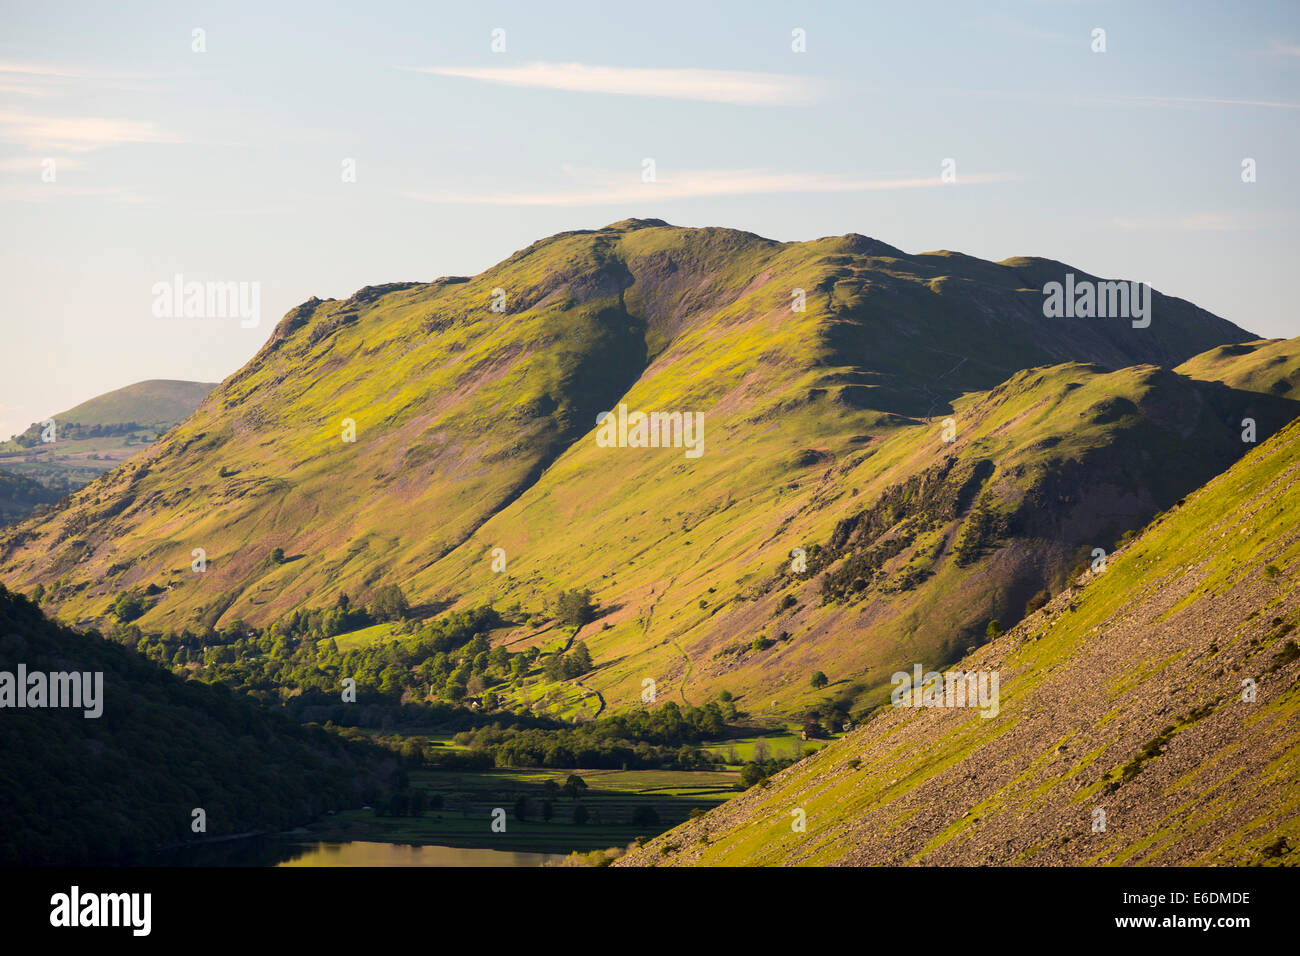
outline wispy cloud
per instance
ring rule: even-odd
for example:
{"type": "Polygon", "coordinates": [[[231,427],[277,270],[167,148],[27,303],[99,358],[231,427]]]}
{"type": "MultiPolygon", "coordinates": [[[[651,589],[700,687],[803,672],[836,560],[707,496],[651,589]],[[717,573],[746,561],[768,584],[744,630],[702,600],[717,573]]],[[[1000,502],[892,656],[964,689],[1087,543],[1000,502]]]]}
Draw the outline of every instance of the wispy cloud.
{"type": "Polygon", "coordinates": [[[1296,56],[1300,56],[1300,43],[1279,41],[1281,40],[1271,40],[1268,51],[1264,51],[1266,55],[1296,56]]]}
{"type": "Polygon", "coordinates": [[[20,110],[0,110],[0,142],[13,143],[29,149],[87,151],[128,143],[152,143],[179,142],[178,138],[163,132],[153,121],[111,119],[100,117],[82,117],[39,115],[20,110]]]}
{"type": "MultiPolygon", "coordinates": [[[[939,176],[875,178],[746,169],[726,169],[683,171],[660,175],[656,182],[641,182],[637,173],[589,169],[567,166],[563,170],[581,183],[573,189],[478,193],[460,192],[408,193],[408,197],[429,202],[521,206],[580,206],[654,202],[717,196],[792,193],[823,193],[880,191],[945,186],[939,176]]],[[[1007,181],[1017,177],[1006,173],[961,174],[957,184],[977,184],[1007,181]]]]}
{"type": "Polygon", "coordinates": [[[1288,109],[1300,109],[1300,103],[1248,99],[1201,97],[1177,97],[1139,95],[1135,96],[1121,96],[1113,98],[1121,102],[1142,103],[1157,105],[1236,105],[1258,107],[1288,109]]]}
{"type": "Polygon", "coordinates": [[[28,173],[36,175],[44,171],[44,163],[49,159],[55,159],[57,170],[80,168],[84,165],[81,161],[66,157],[25,156],[27,157],[13,157],[0,161],[0,172],[11,173],[28,173]]]}
{"type": "Polygon", "coordinates": [[[0,75],[20,76],[37,78],[135,82],[154,80],[179,75],[171,73],[144,73],[129,71],[103,70],[96,68],[74,67],[65,65],[8,61],[0,61],[0,75]]]}
{"type": "Polygon", "coordinates": [[[751,105],[790,105],[811,103],[820,98],[823,84],[813,79],[794,75],[685,68],[632,68],[566,63],[535,62],[515,67],[410,67],[415,72],[476,80],[518,87],[620,95],[679,99],[751,105]]]}

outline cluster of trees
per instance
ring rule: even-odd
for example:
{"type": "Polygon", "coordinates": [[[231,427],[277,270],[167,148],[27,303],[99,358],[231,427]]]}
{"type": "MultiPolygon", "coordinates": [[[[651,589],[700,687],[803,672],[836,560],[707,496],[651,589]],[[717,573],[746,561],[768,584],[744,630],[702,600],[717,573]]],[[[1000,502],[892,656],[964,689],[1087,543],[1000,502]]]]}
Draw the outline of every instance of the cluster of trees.
{"type": "Polygon", "coordinates": [[[748,761],[742,767],[740,775],[741,783],[745,788],[749,788],[763,781],[793,764],[797,761],[789,758],[770,758],[772,759],[748,761]]]}
{"type": "Polygon", "coordinates": [[[368,610],[351,610],[345,598],[329,610],[300,610],[262,631],[237,621],[228,630],[199,637],[187,631],[149,636],[133,626],[121,629],[113,636],[154,660],[189,671],[202,681],[223,683],[264,700],[281,702],[305,693],[316,693],[339,701],[345,677],[356,681],[357,701],[378,698],[391,704],[436,698],[456,702],[527,671],[540,653],[536,649],[520,654],[490,648],[485,633],[500,621],[490,606],[445,615],[404,640],[376,643],[342,653],[327,632],[341,626],[363,626],[392,606],[373,602],[368,610]]]}
{"type": "Polygon", "coordinates": [[[850,687],[845,689],[842,695],[833,700],[823,701],[809,708],[803,715],[803,729],[809,738],[818,738],[840,732],[850,721],[850,710],[856,688],[850,687]]]}
{"type": "MultiPolygon", "coordinates": [[[[147,426],[134,422],[85,425],[74,422],[56,421],[56,438],[60,441],[127,435],[146,430],[147,426]]],[[[13,442],[20,447],[29,448],[43,444],[42,435],[44,428],[41,423],[34,423],[22,433],[13,437],[13,442]]]]}
{"type": "Polygon", "coordinates": [[[113,604],[111,609],[114,616],[120,623],[128,623],[137,619],[143,615],[148,608],[148,602],[137,592],[127,592],[119,595],[113,604]]]}
{"type": "MultiPolygon", "coordinates": [[[[341,652],[332,635],[404,613],[409,608],[399,587],[376,590],[368,608],[353,609],[345,594],[329,609],[300,609],[268,628],[258,629],[238,620],[224,631],[197,635],[190,631],[149,635],[130,622],[143,613],[144,599],[134,593],[120,596],[113,606],[121,623],[111,636],[150,658],[207,682],[222,682],[237,691],[289,707],[300,716],[310,707],[340,702],[344,678],[356,681],[356,702],[393,708],[420,702],[474,703],[487,712],[501,707],[501,689],[538,674],[555,681],[578,677],[592,670],[593,662],[585,643],[577,640],[569,651],[544,654],[537,646],[518,652],[490,645],[487,634],[502,623],[499,614],[489,606],[448,613],[423,626],[405,620],[407,632],[396,640],[378,642],[341,652]]],[[[328,719],[347,720],[346,716],[331,714],[328,719]]]]}
{"type": "Polygon", "coordinates": [[[570,768],[574,767],[644,769],[711,769],[717,765],[716,758],[697,744],[727,734],[726,716],[736,717],[735,706],[729,702],[711,702],[699,708],[668,702],[653,710],[621,713],[573,727],[548,728],[498,722],[455,735],[455,742],[473,753],[489,757],[484,766],[570,768]]]}
{"type": "MultiPolygon", "coordinates": [[[[399,585],[384,585],[374,591],[369,606],[353,606],[347,594],[340,594],[333,607],[324,609],[297,609],[287,618],[274,624],[270,629],[272,633],[293,638],[320,640],[382,622],[400,620],[409,613],[409,604],[399,585]]],[[[283,550],[276,548],[272,553],[272,561],[284,561],[283,550]]],[[[236,627],[244,631],[249,629],[238,622],[236,627]]]]}
{"type": "Polygon", "coordinates": [[[583,642],[577,641],[568,653],[557,653],[549,656],[544,667],[544,674],[549,680],[556,681],[578,677],[590,671],[593,666],[592,660],[588,651],[583,642]]]}

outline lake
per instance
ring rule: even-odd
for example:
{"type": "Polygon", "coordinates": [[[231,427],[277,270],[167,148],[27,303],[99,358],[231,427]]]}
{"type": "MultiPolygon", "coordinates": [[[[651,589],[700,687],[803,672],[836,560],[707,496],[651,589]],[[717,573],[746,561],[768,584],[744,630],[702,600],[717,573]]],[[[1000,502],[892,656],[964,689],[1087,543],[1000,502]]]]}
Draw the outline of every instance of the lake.
{"type": "Polygon", "coordinates": [[[343,843],[323,842],[296,845],[300,854],[275,865],[282,867],[326,867],[349,866],[372,867],[530,867],[563,860],[564,855],[506,851],[492,849],[405,845],[399,844],[352,841],[343,843]]]}

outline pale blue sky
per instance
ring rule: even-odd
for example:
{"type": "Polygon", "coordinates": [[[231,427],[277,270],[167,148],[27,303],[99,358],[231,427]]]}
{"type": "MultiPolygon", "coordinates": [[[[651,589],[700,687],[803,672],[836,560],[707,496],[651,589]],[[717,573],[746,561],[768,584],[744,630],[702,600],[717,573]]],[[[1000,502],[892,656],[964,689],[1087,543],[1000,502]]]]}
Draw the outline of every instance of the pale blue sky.
{"type": "Polygon", "coordinates": [[[635,216],[740,228],[785,241],[859,232],[913,252],[947,248],[990,259],[1029,254],[1057,258],[1095,274],[1146,281],[1266,336],[1300,335],[1293,295],[1300,193],[1295,160],[1300,141],[1300,5],[1293,3],[582,3],[362,3],[5,3],[0,38],[0,273],[3,290],[0,437],[101,392],[147,378],[224,379],[256,352],[283,313],[309,296],[346,297],[363,285],[479,272],[540,237],[635,216]],[[236,319],[155,318],[151,286],[179,272],[188,279],[261,282],[261,324],[248,330],[236,319]],[[939,184],[940,162],[956,160],[957,184],[939,184]],[[1242,158],[1256,159],[1258,182],[1241,182],[1242,158]],[[641,183],[643,158],[656,160],[658,183],[641,183]],[[806,30],[807,53],[791,51],[792,29],[806,30]],[[357,182],[342,182],[343,159],[356,159],[357,182]],[[206,31],[206,53],[192,52],[192,29],[206,31]],[[42,182],[42,159],[55,159],[56,182],[42,182]],[[1106,30],[1106,53],[1092,52],[1095,27],[1106,30]],[[505,29],[505,52],[492,52],[492,29],[505,29]]]}

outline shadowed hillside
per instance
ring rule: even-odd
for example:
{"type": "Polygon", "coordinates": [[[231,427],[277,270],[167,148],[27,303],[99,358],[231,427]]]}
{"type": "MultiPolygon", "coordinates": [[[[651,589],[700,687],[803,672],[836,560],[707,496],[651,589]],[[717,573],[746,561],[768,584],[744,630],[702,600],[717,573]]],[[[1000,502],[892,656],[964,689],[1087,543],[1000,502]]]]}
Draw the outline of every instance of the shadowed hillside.
{"type": "Polygon", "coordinates": [[[129,650],[92,634],[75,633],[46,621],[31,602],[0,587],[0,671],[13,675],[21,663],[28,672],[102,672],[101,716],[86,718],[83,709],[13,709],[12,702],[0,714],[0,759],[6,770],[0,782],[0,864],[13,865],[143,862],[148,853],[159,848],[253,831],[282,830],[305,823],[327,811],[357,806],[386,792],[397,761],[375,747],[342,740],[318,728],[306,728],[233,697],[225,687],[182,681],[129,650]],[[194,808],[206,811],[206,833],[192,832],[194,808]]]}

